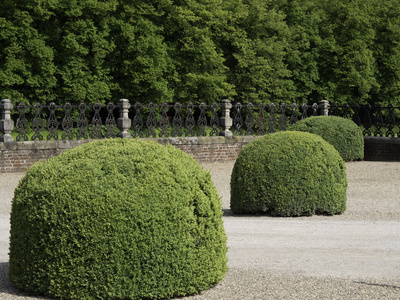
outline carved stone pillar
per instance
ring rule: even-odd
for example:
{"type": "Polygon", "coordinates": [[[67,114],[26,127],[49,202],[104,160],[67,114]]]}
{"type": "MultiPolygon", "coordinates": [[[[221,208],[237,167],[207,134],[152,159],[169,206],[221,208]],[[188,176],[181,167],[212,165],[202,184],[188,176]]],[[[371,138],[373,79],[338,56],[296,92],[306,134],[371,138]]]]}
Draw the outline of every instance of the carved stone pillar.
{"type": "Polygon", "coordinates": [[[128,130],[131,126],[131,119],[129,119],[129,109],[131,106],[128,99],[120,99],[119,103],[120,105],[120,116],[117,120],[117,124],[118,128],[120,131],[117,136],[121,138],[130,138],[132,137],[128,130]]]}
{"type": "Polygon", "coordinates": [[[11,118],[11,111],[13,107],[12,102],[8,99],[4,99],[2,100],[1,101],[0,107],[2,114],[1,112],[0,127],[0,131],[2,134],[0,137],[0,142],[9,142],[13,141],[13,137],[10,134],[11,132],[14,128],[14,123],[12,119],[11,118]]]}
{"type": "Polygon", "coordinates": [[[329,114],[329,101],[327,100],[322,100],[321,102],[320,100],[321,111],[321,115],[326,116],[330,115],[329,114]]]}
{"type": "Polygon", "coordinates": [[[231,101],[227,99],[223,99],[222,102],[222,116],[220,119],[220,125],[221,125],[223,129],[219,134],[221,136],[231,136],[233,135],[231,131],[229,130],[232,125],[232,119],[230,116],[230,110],[232,107],[231,101]]]}

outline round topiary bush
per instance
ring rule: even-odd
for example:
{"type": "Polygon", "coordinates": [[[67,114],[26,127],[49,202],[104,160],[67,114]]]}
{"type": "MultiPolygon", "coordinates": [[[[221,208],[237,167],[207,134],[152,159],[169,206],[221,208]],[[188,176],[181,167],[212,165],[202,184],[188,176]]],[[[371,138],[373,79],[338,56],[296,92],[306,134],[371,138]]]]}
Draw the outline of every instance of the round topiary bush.
{"type": "Polygon", "coordinates": [[[208,172],[204,171],[195,160],[183,152],[171,146],[163,146],[149,141],[117,139],[89,143],[64,153],[43,163],[36,164],[29,169],[17,188],[12,203],[10,241],[9,279],[18,287],[26,291],[66,299],[154,299],[193,294],[208,288],[222,280],[227,269],[226,246],[226,237],[223,225],[220,198],[208,172]]]}
{"type": "Polygon", "coordinates": [[[344,161],[334,147],[317,135],[303,132],[279,132],[264,136],[252,141],[242,149],[235,163],[231,177],[231,210],[235,213],[268,213],[278,216],[297,216],[317,214],[340,214],[346,210],[346,197],[347,181],[344,161]]]}
{"type": "Polygon", "coordinates": [[[364,156],[364,139],[361,130],[352,120],[334,116],[316,116],[301,120],[291,126],[289,130],[307,132],[319,135],[325,140],[334,146],[341,156],[345,161],[358,160],[363,160],[364,156]]]}

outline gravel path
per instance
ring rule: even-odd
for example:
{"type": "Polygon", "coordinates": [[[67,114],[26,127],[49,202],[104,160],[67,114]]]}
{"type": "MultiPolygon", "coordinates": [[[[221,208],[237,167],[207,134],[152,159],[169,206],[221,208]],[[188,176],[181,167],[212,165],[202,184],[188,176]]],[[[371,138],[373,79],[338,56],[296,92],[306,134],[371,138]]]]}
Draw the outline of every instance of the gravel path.
{"type": "MultiPolygon", "coordinates": [[[[349,180],[347,210],[344,214],[336,216],[318,216],[294,218],[274,218],[267,216],[236,216],[229,211],[229,182],[233,163],[224,163],[202,164],[204,168],[209,170],[222,199],[223,217],[228,240],[228,260],[229,270],[224,280],[214,287],[198,295],[181,298],[190,300],[205,299],[400,299],[400,163],[374,162],[347,162],[347,175],[349,180]]],[[[25,296],[14,288],[7,279],[8,265],[8,244],[10,204],[14,188],[23,174],[0,174],[0,299],[45,299],[25,296]]]]}

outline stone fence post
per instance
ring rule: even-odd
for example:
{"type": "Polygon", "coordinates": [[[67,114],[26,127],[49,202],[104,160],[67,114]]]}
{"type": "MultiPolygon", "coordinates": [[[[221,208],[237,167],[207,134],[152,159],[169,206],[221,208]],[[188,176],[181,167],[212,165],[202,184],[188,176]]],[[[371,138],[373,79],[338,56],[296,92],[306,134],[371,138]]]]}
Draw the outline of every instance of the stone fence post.
{"type": "Polygon", "coordinates": [[[128,130],[131,126],[131,119],[129,119],[129,109],[131,106],[128,99],[120,99],[119,103],[120,105],[120,116],[117,120],[117,124],[118,128],[120,131],[117,136],[121,138],[130,138],[132,137],[128,130]]]}
{"type": "Polygon", "coordinates": [[[0,142],[9,142],[13,141],[13,137],[10,134],[11,132],[14,128],[14,123],[12,119],[11,118],[11,111],[13,107],[12,102],[8,99],[3,99],[0,104],[1,112],[0,127],[0,131],[2,134],[0,137],[0,142]]]}
{"type": "Polygon", "coordinates": [[[222,116],[220,119],[220,125],[221,125],[223,129],[219,134],[220,136],[224,136],[226,137],[231,136],[233,135],[231,131],[229,130],[232,125],[232,119],[230,116],[230,110],[232,107],[231,101],[227,99],[223,99],[222,102],[222,116]]]}
{"type": "Polygon", "coordinates": [[[320,101],[321,109],[321,115],[324,116],[328,116],[329,114],[329,109],[330,105],[328,100],[322,100],[320,101]]]}

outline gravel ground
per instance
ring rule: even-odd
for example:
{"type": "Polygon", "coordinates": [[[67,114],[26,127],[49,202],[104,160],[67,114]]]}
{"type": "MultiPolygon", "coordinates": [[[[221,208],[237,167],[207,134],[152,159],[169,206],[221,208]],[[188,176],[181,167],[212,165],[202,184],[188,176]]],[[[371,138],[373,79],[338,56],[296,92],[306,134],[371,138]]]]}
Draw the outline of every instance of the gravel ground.
{"type": "MultiPolygon", "coordinates": [[[[274,218],[267,216],[236,216],[229,211],[229,184],[233,163],[224,163],[202,164],[205,169],[209,170],[222,200],[223,217],[228,240],[228,262],[229,270],[221,283],[198,295],[181,298],[190,300],[205,299],[400,299],[400,163],[389,162],[354,162],[346,164],[349,183],[347,209],[344,214],[336,216],[318,216],[294,218],[274,218]]],[[[0,299],[46,299],[25,295],[14,288],[7,279],[8,267],[8,245],[10,205],[14,189],[23,174],[0,174],[0,299]]]]}

